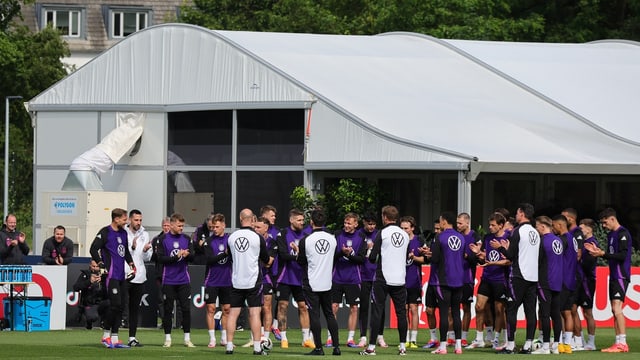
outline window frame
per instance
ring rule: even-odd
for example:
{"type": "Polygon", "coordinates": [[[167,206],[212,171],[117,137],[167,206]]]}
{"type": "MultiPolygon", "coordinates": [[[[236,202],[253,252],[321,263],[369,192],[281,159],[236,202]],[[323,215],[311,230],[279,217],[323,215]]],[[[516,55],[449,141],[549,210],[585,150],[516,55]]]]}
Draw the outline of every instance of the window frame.
{"type": "Polygon", "coordinates": [[[47,6],[42,8],[42,15],[41,28],[45,28],[50,24],[48,20],[51,13],[53,18],[51,24],[53,28],[61,32],[61,33],[64,38],[77,39],[84,38],[85,34],[84,27],[85,9],[80,7],[60,6],[47,6]],[[62,30],[57,27],[58,13],[68,13],[68,30],[66,34],[62,30]],[[77,14],[77,24],[74,24],[74,14],[77,14]],[[74,26],[77,27],[77,34],[73,34],[73,30],[74,26]]]}
{"type": "Polygon", "coordinates": [[[108,37],[111,39],[122,39],[136,32],[144,29],[152,25],[152,17],[153,13],[150,8],[130,7],[110,7],[108,13],[108,37]],[[129,34],[125,35],[124,34],[126,26],[125,25],[127,19],[126,16],[131,14],[135,15],[135,31],[129,34]],[[144,15],[145,19],[144,20],[145,24],[141,28],[141,15],[144,15]],[[118,29],[116,29],[116,16],[120,17],[118,29]],[[118,30],[120,34],[116,35],[116,30],[118,30]]]}

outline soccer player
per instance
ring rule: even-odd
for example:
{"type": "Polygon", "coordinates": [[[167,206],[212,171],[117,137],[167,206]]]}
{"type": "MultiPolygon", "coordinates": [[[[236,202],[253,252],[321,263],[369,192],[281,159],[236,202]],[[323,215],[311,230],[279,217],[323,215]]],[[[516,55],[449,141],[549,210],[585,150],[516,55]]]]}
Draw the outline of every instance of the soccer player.
{"type": "Polygon", "coordinates": [[[452,318],[455,341],[455,354],[462,354],[460,309],[464,276],[463,264],[465,260],[465,241],[463,235],[456,231],[453,227],[456,221],[455,215],[450,212],[443,212],[439,218],[442,231],[436,238],[430,249],[431,253],[430,260],[432,266],[431,270],[437,273],[436,297],[440,316],[440,343],[438,349],[432,351],[433,354],[446,354],[448,324],[446,314],[450,314],[452,318]]]}
{"type": "MultiPolygon", "coordinates": [[[[480,262],[483,268],[483,272],[477,292],[477,299],[475,307],[476,313],[476,338],[466,349],[480,348],[485,347],[485,342],[483,336],[483,327],[486,322],[486,317],[494,317],[488,322],[494,325],[492,337],[488,334],[484,337],[489,339],[494,349],[498,349],[501,331],[505,327],[506,275],[507,266],[510,266],[510,261],[502,258],[500,252],[488,245],[493,240],[499,241],[506,240],[508,236],[504,230],[506,219],[501,213],[494,213],[489,218],[489,233],[484,238],[481,245],[471,243],[470,247],[480,262]],[[491,302],[493,302],[493,307],[494,311],[491,311],[491,302]]],[[[484,330],[489,333],[488,327],[484,330]]]]}
{"type": "Polygon", "coordinates": [[[477,244],[480,239],[478,234],[470,227],[470,214],[462,212],[458,215],[456,221],[456,227],[458,232],[464,236],[465,244],[464,249],[466,261],[463,262],[464,276],[464,281],[461,300],[463,313],[462,322],[461,344],[464,347],[468,346],[467,339],[467,335],[469,330],[471,319],[471,304],[473,301],[473,297],[476,274],[476,259],[471,252],[470,245],[477,244]]]}
{"type": "Polygon", "coordinates": [[[263,294],[264,298],[262,312],[262,316],[264,331],[263,333],[265,338],[269,338],[269,331],[273,333],[276,340],[281,340],[281,336],[277,322],[277,306],[273,307],[274,294],[277,286],[276,281],[278,274],[278,252],[276,240],[280,231],[275,224],[277,212],[276,208],[271,205],[265,205],[260,208],[260,217],[258,217],[257,223],[268,223],[267,229],[261,232],[254,226],[259,234],[265,239],[270,257],[270,265],[263,267],[263,294]]]}
{"type": "Polygon", "coordinates": [[[409,255],[408,251],[409,239],[408,235],[396,224],[398,219],[398,210],[393,206],[387,205],[382,208],[382,220],[383,226],[378,233],[368,260],[377,264],[376,275],[372,290],[372,315],[370,323],[370,334],[369,343],[366,349],[360,352],[361,355],[376,355],[375,348],[376,337],[379,333],[379,329],[387,295],[392,299],[398,323],[399,343],[399,355],[406,355],[406,333],[407,329],[406,314],[406,290],[405,285],[406,269],[405,265],[409,255]]]}
{"type": "Polygon", "coordinates": [[[110,307],[104,322],[104,332],[102,340],[103,345],[109,348],[128,348],[129,346],[123,343],[118,337],[118,331],[121,323],[122,311],[122,294],[124,290],[125,274],[125,262],[129,265],[133,272],[135,272],[135,266],[128,247],[128,237],[124,227],[127,222],[127,214],[126,210],[119,208],[114,208],[111,213],[111,224],[101,229],[96,236],[91,245],[90,252],[92,260],[98,264],[100,268],[107,270],[107,275],[103,277],[103,288],[106,288],[110,303],[110,307]]]}
{"type": "Polygon", "coordinates": [[[215,327],[216,299],[222,308],[222,312],[220,322],[222,328],[221,333],[221,344],[226,345],[226,326],[230,310],[231,278],[231,263],[228,257],[228,246],[227,242],[229,235],[225,233],[226,222],[224,214],[216,213],[207,219],[207,225],[210,236],[202,244],[204,251],[204,258],[206,266],[205,284],[206,321],[208,329],[209,339],[208,347],[213,349],[216,345],[215,327]]]}
{"type": "Polygon", "coordinates": [[[306,355],[324,355],[321,339],[321,333],[320,312],[324,315],[332,339],[333,355],[340,355],[338,327],[332,308],[332,273],[337,256],[337,241],[335,237],[322,229],[327,221],[324,211],[316,209],[311,212],[311,219],[312,233],[301,240],[298,246],[294,245],[298,252],[298,261],[303,268],[303,288],[309,310],[310,324],[316,348],[306,355]]]}
{"type": "Polygon", "coordinates": [[[415,233],[416,224],[415,219],[411,216],[404,216],[399,219],[400,227],[408,234],[410,241],[409,246],[409,250],[412,255],[407,261],[406,270],[406,276],[405,280],[407,291],[407,316],[408,330],[406,348],[417,348],[417,338],[419,323],[419,311],[418,307],[422,300],[422,265],[424,262],[424,258],[420,253],[420,249],[423,245],[422,241],[415,233]]]}
{"type": "Polygon", "coordinates": [[[520,353],[526,354],[530,353],[537,322],[536,308],[537,296],[536,292],[538,279],[538,258],[540,246],[540,237],[538,231],[530,224],[535,210],[532,204],[522,203],[517,208],[515,220],[518,224],[512,231],[508,240],[498,241],[494,239],[490,244],[494,249],[498,249],[511,263],[511,281],[507,299],[507,324],[508,340],[507,345],[498,353],[511,354],[515,351],[515,334],[517,322],[517,313],[520,305],[524,305],[526,324],[526,338],[525,343],[520,353]]]}
{"type": "Polygon", "coordinates": [[[553,217],[552,222],[554,233],[560,237],[564,242],[563,281],[563,288],[561,296],[563,300],[561,312],[564,322],[564,328],[563,339],[558,347],[559,353],[572,353],[572,348],[571,343],[573,338],[574,322],[572,311],[575,302],[578,280],[577,276],[578,270],[578,263],[580,256],[580,250],[583,244],[578,242],[568,230],[568,223],[566,217],[561,214],[553,217]]]}
{"type": "Polygon", "coordinates": [[[548,216],[541,216],[536,218],[536,228],[540,233],[542,246],[539,256],[539,277],[538,300],[540,308],[540,318],[543,341],[541,348],[531,352],[533,354],[542,354],[559,353],[560,344],[558,344],[562,330],[562,324],[561,310],[567,299],[563,297],[564,281],[563,273],[566,269],[564,265],[565,241],[552,232],[553,222],[548,216]],[[550,348],[550,335],[551,325],[550,320],[553,320],[554,336],[554,342],[550,348]]]}
{"type": "Polygon", "coordinates": [[[607,238],[608,246],[606,251],[598,248],[597,244],[585,243],[585,248],[592,256],[605,258],[609,264],[609,298],[614,319],[615,337],[615,343],[611,346],[600,351],[613,353],[622,352],[629,352],[629,347],[626,341],[626,327],[624,314],[622,312],[622,308],[626,293],[630,280],[630,273],[632,246],[632,239],[628,230],[619,224],[615,210],[611,208],[606,208],[599,215],[600,221],[604,229],[609,231],[607,238]]]}
{"type": "MultiPolygon", "coordinates": [[[[427,319],[427,323],[429,328],[430,338],[429,342],[422,347],[425,349],[430,349],[438,347],[440,343],[438,339],[436,318],[435,315],[435,310],[437,306],[437,299],[435,291],[437,284],[437,272],[430,265],[430,273],[428,281],[428,286],[425,295],[425,311],[427,319]]],[[[425,262],[428,262],[428,256],[430,256],[430,250],[429,248],[433,243],[442,230],[441,228],[439,219],[434,219],[434,230],[432,234],[433,236],[430,241],[428,239],[429,247],[427,244],[420,249],[420,253],[424,258],[426,255],[425,262]]]]}
{"type": "Polygon", "coordinates": [[[580,221],[580,227],[584,237],[584,241],[582,255],[580,262],[580,266],[583,275],[582,282],[578,287],[577,304],[581,307],[587,326],[588,338],[583,350],[596,350],[595,341],[595,331],[596,327],[592,309],[593,309],[596,279],[596,269],[597,261],[596,257],[592,256],[590,252],[586,250],[586,244],[590,243],[597,246],[598,243],[593,234],[594,234],[597,224],[593,219],[586,218],[580,221]]]}
{"type": "Polygon", "coordinates": [[[578,297],[581,292],[582,294],[582,286],[584,275],[583,269],[581,265],[582,259],[586,251],[582,252],[584,241],[584,235],[577,223],[577,211],[572,208],[566,208],[560,213],[567,219],[568,231],[571,236],[576,240],[578,247],[578,263],[576,269],[576,290],[574,291],[573,302],[571,310],[572,319],[574,323],[573,328],[572,349],[575,351],[579,351],[584,350],[584,345],[582,335],[582,327],[581,320],[578,313],[578,297]]]}
{"type": "MultiPolygon", "coordinates": [[[[361,265],[360,270],[361,281],[360,290],[359,324],[360,330],[360,340],[357,347],[363,348],[368,344],[366,336],[367,329],[369,328],[371,291],[375,277],[376,269],[377,265],[367,260],[373,247],[373,243],[378,233],[377,225],[378,219],[377,215],[373,212],[368,212],[363,215],[362,222],[362,227],[359,231],[363,233],[367,247],[364,264],[361,265]]],[[[383,333],[384,327],[384,312],[381,317],[380,332],[377,336],[377,344],[384,349],[388,347],[384,339],[383,333]]]]}
{"type": "Polygon", "coordinates": [[[303,231],[304,221],[304,215],[302,211],[297,209],[292,209],[289,213],[290,226],[282,229],[278,236],[276,241],[278,250],[280,271],[277,281],[277,290],[278,310],[277,312],[278,324],[281,336],[281,348],[288,348],[288,340],[286,335],[287,323],[287,312],[289,304],[289,298],[292,296],[297,303],[301,329],[303,337],[303,347],[315,348],[315,344],[310,338],[308,309],[307,309],[302,290],[302,270],[300,266],[297,262],[297,252],[293,251],[292,243],[297,245],[302,238],[306,235],[303,231]]]}
{"type": "Polygon", "coordinates": [[[171,337],[173,305],[176,300],[182,312],[182,324],[184,335],[184,345],[190,348],[195,347],[190,338],[191,323],[190,308],[191,289],[190,282],[190,276],[188,270],[188,263],[192,261],[194,256],[193,245],[190,238],[183,232],[185,220],[183,215],[175,213],[170,216],[170,231],[158,238],[157,257],[158,261],[163,264],[162,283],[162,289],[164,300],[164,316],[163,323],[165,338],[163,347],[171,347],[172,342],[171,337]]]}
{"type": "MultiPolygon", "coordinates": [[[[338,257],[333,272],[333,283],[332,287],[333,305],[332,305],[334,316],[337,316],[339,305],[342,301],[344,295],[346,302],[349,306],[350,312],[348,320],[348,329],[347,346],[353,348],[359,346],[354,342],[355,328],[357,323],[358,309],[360,302],[360,288],[361,282],[360,271],[360,267],[364,262],[366,254],[367,248],[363,234],[357,230],[359,219],[358,215],[350,212],[345,215],[343,223],[343,229],[336,233],[338,257]]],[[[331,337],[328,338],[327,344],[331,344],[331,337]]]]}
{"type": "Polygon", "coordinates": [[[255,217],[250,209],[243,209],[240,213],[240,222],[241,228],[232,233],[228,239],[229,256],[232,263],[232,273],[231,308],[227,325],[227,337],[226,354],[233,354],[234,347],[233,340],[236,327],[236,322],[242,308],[246,303],[249,308],[249,319],[253,340],[253,355],[267,355],[261,348],[260,319],[260,314],[262,302],[262,279],[260,262],[269,263],[269,257],[264,239],[254,231],[252,227],[255,217]]]}

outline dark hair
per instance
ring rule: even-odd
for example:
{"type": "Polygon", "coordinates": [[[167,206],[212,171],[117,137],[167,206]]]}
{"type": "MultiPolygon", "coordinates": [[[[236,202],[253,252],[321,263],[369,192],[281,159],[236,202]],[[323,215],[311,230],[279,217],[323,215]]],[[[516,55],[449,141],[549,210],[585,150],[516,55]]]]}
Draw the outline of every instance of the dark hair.
{"type": "Polygon", "coordinates": [[[185,219],[183,215],[179,213],[173,213],[170,217],[170,222],[185,222],[185,219]]]}
{"type": "Polygon", "coordinates": [[[568,221],[566,217],[564,215],[560,214],[553,216],[552,221],[560,221],[565,223],[565,225],[568,225],[568,221]]]}
{"type": "Polygon", "coordinates": [[[470,221],[471,218],[469,213],[463,212],[459,214],[458,213],[457,218],[462,218],[468,221],[470,221]]]}
{"type": "Polygon", "coordinates": [[[499,225],[504,225],[506,222],[507,221],[505,217],[499,212],[494,212],[488,219],[488,221],[494,221],[499,225]]]}
{"type": "Polygon", "coordinates": [[[565,212],[575,218],[577,218],[578,214],[576,209],[572,208],[566,208],[561,212],[565,212]]]}
{"type": "MultiPolygon", "coordinates": [[[[267,218],[263,216],[259,216],[256,221],[264,224],[268,226],[270,226],[271,223],[270,222],[267,218]]],[[[224,221],[224,216],[223,219],[222,221],[224,221]]]]}
{"type": "Polygon", "coordinates": [[[326,216],[325,212],[321,209],[315,209],[311,211],[311,220],[314,226],[318,227],[322,227],[325,226],[326,222],[326,216]]]}
{"type": "Polygon", "coordinates": [[[611,217],[616,217],[616,212],[613,208],[607,207],[609,208],[606,208],[599,213],[599,218],[600,220],[611,217]]]}
{"type": "Polygon", "coordinates": [[[114,208],[111,213],[111,219],[112,221],[123,216],[127,216],[127,211],[121,208],[114,208]]]}
{"type": "Polygon", "coordinates": [[[66,230],[65,227],[61,225],[57,225],[54,229],[54,232],[55,234],[55,230],[61,230],[65,232],[66,234],[66,230]]]}
{"type": "Polygon", "coordinates": [[[440,218],[443,220],[445,220],[448,224],[452,225],[456,224],[456,218],[457,218],[453,212],[449,211],[445,211],[440,214],[440,218]]]}
{"type": "Polygon", "coordinates": [[[134,215],[142,215],[141,211],[137,209],[133,209],[130,211],[128,216],[131,217],[134,215]]]}
{"type": "Polygon", "coordinates": [[[500,213],[506,220],[509,219],[510,215],[511,215],[509,210],[505,208],[501,207],[502,208],[497,208],[493,211],[496,213],[500,213]]]}
{"type": "Polygon", "coordinates": [[[531,220],[533,218],[535,210],[534,211],[534,206],[528,203],[522,203],[518,205],[517,209],[521,210],[523,213],[526,219],[531,220]]]}
{"type": "Polygon", "coordinates": [[[404,216],[399,219],[399,223],[406,222],[408,222],[411,226],[411,227],[415,228],[416,226],[416,222],[414,217],[412,216],[404,216]]]}
{"type": "Polygon", "coordinates": [[[378,218],[376,213],[371,211],[366,211],[362,218],[362,220],[365,222],[373,222],[377,223],[378,222],[378,218]]]}

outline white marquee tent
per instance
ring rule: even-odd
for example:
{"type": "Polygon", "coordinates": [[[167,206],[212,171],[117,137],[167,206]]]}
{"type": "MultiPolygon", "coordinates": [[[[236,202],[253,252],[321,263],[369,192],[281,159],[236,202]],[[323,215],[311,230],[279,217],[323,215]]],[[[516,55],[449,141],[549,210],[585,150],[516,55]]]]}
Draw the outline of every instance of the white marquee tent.
{"type": "Polygon", "coordinates": [[[162,112],[232,108],[310,108],[305,170],[344,169],[424,169],[460,171],[461,209],[467,208],[471,181],[480,172],[519,172],[611,174],[640,174],[640,128],[635,100],[640,97],[640,44],[626,41],[606,41],[583,44],[519,43],[443,40],[412,33],[391,33],[374,36],[356,36],[218,31],[182,24],[165,24],[145,29],[127,38],[30,101],[28,109],[37,115],[43,112],[112,111],[162,112]]]}

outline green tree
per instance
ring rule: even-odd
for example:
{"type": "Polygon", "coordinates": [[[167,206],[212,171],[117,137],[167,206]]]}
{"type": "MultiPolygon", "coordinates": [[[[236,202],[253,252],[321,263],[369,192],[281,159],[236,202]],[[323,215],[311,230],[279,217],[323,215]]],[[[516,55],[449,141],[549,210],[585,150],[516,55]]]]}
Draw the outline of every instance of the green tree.
{"type": "Polygon", "coordinates": [[[345,215],[349,212],[353,212],[357,214],[362,215],[367,212],[379,212],[385,197],[382,191],[376,182],[360,179],[344,178],[338,180],[337,183],[327,185],[325,196],[325,207],[328,217],[328,223],[331,229],[337,229],[341,227],[345,215]]]}
{"type": "MultiPolygon", "coordinates": [[[[0,0],[0,31],[5,32],[9,27],[11,23],[16,16],[20,16],[21,6],[19,0],[0,0]]],[[[31,3],[32,1],[27,0],[23,3],[31,3]]]]}
{"type": "Polygon", "coordinates": [[[324,207],[325,203],[325,199],[324,195],[320,194],[315,198],[312,197],[308,189],[303,186],[298,186],[294,188],[290,196],[291,203],[291,207],[304,211],[305,217],[305,222],[309,223],[310,213],[313,209],[320,207],[324,207]]]}
{"type": "Polygon", "coordinates": [[[215,29],[257,31],[270,31],[312,33],[355,34],[369,35],[395,31],[407,31],[427,34],[441,38],[511,41],[582,42],[608,38],[640,39],[640,2],[625,0],[564,0],[558,1],[522,0],[314,0],[270,0],[266,1],[194,0],[194,7],[184,7],[182,21],[215,29]]]}
{"type": "MultiPolygon", "coordinates": [[[[0,46],[0,94],[2,115],[5,113],[5,96],[20,96],[25,100],[10,102],[10,122],[9,137],[10,141],[9,164],[4,164],[4,156],[1,161],[3,169],[9,166],[9,196],[8,211],[17,214],[20,228],[27,233],[28,239],[32,239],[33,175],[33,130],[30,116],[25,110],[22,102],[32,98],[62,78],[67,74],[61,59],[69,55],[69,51],[58,32],[48,28],[36,33],[29,32],[27,28],[14,25],[12,21],[19,13],[14,6],[17,1],[9,0],[0,0],[0,46]]],[[[3,137],[0,145],[4,150],[6,135],[2,126],[3,137]]]]}

